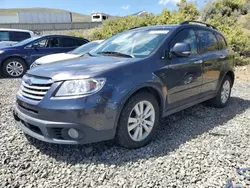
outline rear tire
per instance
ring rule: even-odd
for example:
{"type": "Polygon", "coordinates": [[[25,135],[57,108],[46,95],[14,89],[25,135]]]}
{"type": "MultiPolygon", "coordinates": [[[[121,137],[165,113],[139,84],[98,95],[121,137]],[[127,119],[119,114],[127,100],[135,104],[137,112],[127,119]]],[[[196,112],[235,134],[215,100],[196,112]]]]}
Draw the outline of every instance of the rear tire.
{"type": "Polygon", "coordinates": [[[226,107],[230,99],[231,94],[232,82],[231,78],[230,77],[226,75],[217,94],[216,97],[208,101],[208,104],[211,106],[218,108],[222,108],[226,107]]]}
{"type": "Polygon", "coordinates": [[[160,115],[159,111],[159,107],[158,103],[156,99],[152,94],[145,92],[141,92],[130,98],[128,102],[124,106],[121,113],[118,124],[116,136],[116,143],[124,147],[133,149],[142,147],[148,144],[152,139],[157,129],[158,124],[160,115]]]}
{"type": "Polygon", "coordinates": [[[4,77],[14,78],[18,78],[23,76],[26,72],[27,70],[27,66],[23,60],[19,58],[11,58],[9,59],[8,59],[3,63],[2,70],[4,77]]]}

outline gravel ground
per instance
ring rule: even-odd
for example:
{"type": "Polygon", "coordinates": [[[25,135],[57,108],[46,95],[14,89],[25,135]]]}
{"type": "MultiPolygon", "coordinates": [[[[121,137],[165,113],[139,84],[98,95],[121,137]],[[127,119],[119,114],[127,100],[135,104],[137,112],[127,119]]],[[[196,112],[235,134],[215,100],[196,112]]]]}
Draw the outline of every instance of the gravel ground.
{"type": "Polygon", "coordinates": [[[20,80],[6,79],[0,79],[0,107],[1,111],[0,138],[0,187],[36,187],[41,188],[54,187],[126,187],[130,188],[135,187],[183,187],[187,188],[204,187],[223,187],[230,179],[235,184],[240,184],[244,187],[250,187],[250,181],[248,181],[236,173],[236,167],[250,167],[250,96],[249,94],[250,82],[237,81],[233,91],[233,96],[229,106],[224,109],[214,109],[203,105],[199,105],[163,119],[156,139],[146,147],[135,150],[130,150],[115,146],[111,141],[88,145],[80,146],[66,146],[47,144],[33,139],[32,144],[27,141],[22,132],[15,127],[14,121],[11,113],[11,109],[20,80]]]}

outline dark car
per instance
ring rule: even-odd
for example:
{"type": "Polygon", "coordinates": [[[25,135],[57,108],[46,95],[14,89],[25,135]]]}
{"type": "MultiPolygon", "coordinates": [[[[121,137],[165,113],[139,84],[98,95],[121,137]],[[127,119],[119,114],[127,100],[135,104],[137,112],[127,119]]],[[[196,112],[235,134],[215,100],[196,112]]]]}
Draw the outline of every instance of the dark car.
{"type": "Polygon", "coordinates": [[[22,41],[12,46],[0,48],[0,61],[1,73],[6,77],[18,77],[23,76],[32,63],[37,59],[43,56],[51,54],[58,53],[68,52],[90,41],[87,40],[87,39],[68,36],[58,35],[44,35],[30,38],[22,41]]]}
{"type": "Polygon", "coordinates": [[[62,144],[82,144],[114,139],[118,144],[130,148],[142,147],[150,142],[158,127],[159,119],[184,109],[205,101],[216,107],[224,107],[228,104],[232,87],[234,83],[234,58],[223,35],[216,29],[209,25],[193,24],[189,20],[178,25],[156,26],[137,28],[126,31],[111,37],[82,57],[72,60],[44,65],[30,70],[23,78],[14,109],[14,116],[18,125],[26,134],[46,142],[62,144]]]}

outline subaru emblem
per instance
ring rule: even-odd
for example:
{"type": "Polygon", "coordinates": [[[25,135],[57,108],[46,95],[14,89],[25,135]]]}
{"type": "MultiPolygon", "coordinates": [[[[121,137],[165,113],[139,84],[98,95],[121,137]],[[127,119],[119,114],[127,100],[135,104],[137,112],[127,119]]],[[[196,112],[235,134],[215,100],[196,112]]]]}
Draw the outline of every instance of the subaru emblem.
{"type": "Polygon", "coordinates": [[[31,79],[27,79],[26,81],[25,79],[25,83],[29,85],[32,85],[32,80],[31,79]]]}

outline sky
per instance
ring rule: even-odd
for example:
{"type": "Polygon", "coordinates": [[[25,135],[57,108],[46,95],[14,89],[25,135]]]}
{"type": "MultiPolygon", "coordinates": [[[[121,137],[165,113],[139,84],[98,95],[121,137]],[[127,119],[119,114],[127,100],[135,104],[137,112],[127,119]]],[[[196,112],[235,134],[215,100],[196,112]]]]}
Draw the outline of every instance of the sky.
{"type": "MultiPolygon", "coordinates": [[[[0,8],[34,8],[38,7],[45,8],[53,8],[62,9],[83,14],[90,14],[93,12],[103,12],[112,15],[122,16],[135,13],[144,10],[157,14],[161,12],[165,7],[171,10],[176,9],[176,3],[181,0],[0,0],[0,8]]],[[[203,5],[205,0],[195,0],[196,4],[200,7],[203,5]]]]}

